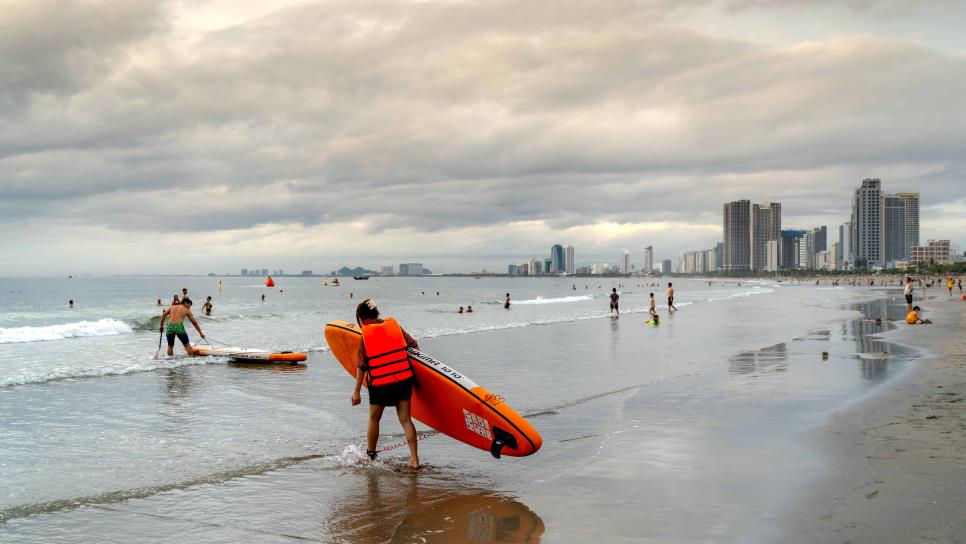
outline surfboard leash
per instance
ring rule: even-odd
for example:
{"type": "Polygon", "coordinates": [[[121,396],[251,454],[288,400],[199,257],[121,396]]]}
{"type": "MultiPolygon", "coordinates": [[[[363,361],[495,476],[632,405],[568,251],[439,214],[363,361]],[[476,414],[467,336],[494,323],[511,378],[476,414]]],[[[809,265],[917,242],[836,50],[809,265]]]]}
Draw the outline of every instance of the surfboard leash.
{"type": "MultiPolygon", "coordinates": [[[[401,441],[403,442],[396,443],[379,450],[377,450],[377,453],[382,453],[394,450],[409,444],[409,441],[401,441]]],[[[415,442],[440,434],[439,431],[434,430],[417,436],[415,442]]]]}

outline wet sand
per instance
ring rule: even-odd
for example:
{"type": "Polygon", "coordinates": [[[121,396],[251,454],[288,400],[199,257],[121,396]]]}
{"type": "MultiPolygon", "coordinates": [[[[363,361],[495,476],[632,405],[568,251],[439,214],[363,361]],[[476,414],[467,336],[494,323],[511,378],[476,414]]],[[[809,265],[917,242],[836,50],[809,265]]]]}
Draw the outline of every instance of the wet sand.
{"type": "Polygon", "coordinates": [[[864,401],[832,415],[827,426],[807,435],[807,440],[821,449],[831,462],[829,472],[816,482],[805,500],[806,515],[789,533],[812,536],[801,541],[823,542],[930,543],[966,542],[966,333],[966,302],[941,296],[921,304],[934,325],[901,326],[880,336],[889,342],[921,348],[930,352],[910,372],[884,386],[884,390],[864,401]]]}

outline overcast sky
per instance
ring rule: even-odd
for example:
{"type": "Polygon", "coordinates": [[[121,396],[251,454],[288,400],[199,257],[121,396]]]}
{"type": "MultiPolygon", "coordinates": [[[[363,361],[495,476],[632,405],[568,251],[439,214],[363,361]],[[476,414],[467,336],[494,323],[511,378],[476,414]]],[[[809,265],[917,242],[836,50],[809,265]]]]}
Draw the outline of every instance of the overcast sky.
{"type": "Polygon", "coordinates": [[[966,32],[966,3],[953,1],[777,0],[416,1],[92,0],[0,0],[0,275],[236,272],[242,267],[329,270],[345,264],[370,267],[417,260],[436,272],[504,270],[506,263],[547,256],[552,243],[574,244],[578,263],[615,260],[623,247],[639,265],[644,245],[654,245],[657,260],[712,246],[721,238],[721,203],[730,200],[781,201],[784,227],[837,226],[848,218],[851,190],[866,177],[881,177],[885,190],[922,192],[922,239],[945,238],[966,247],[966,32]]]}

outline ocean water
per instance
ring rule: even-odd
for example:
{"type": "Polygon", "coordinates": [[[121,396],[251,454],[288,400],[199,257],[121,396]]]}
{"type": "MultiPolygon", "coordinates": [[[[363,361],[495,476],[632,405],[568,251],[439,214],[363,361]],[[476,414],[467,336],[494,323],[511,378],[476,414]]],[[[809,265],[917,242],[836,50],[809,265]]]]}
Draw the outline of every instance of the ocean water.
{"type": "MultiPolygon", "coordinates": [[[[915,354],[874,339],[903,313],[891,291],[859,288],[830,289],[762,281],[675,280],[677,314],[667,315],[664,286],[651,287],[646,279],[528,278],[376,278],[325,287],[321,278],[282,278],[269,290],[254,278],[130,278],[0,279],[0,542],[146,541],[213,542],[311,540],[324,542],[453,541],[771,541],[782,536],[782,518],[794,513],[794,493],[825,468],[821,455],[796,437],[904,369],[915,354]],[[499,459],[439,435],[421,441],[422,472],[406,471],[406,447],[386,452],[376,464],[361,463],[366,410],[349,404],[352,381],[327,351],[322,328],[331,319],[352,320],[356,303],[368,296],[419,340],[423,350],[465,373],[528,417],[544,438],[544,448],[532,457],[499,459]],[[218,358],[186,358],[178,345],[172,358],[153,359],[159,343],[157,298],[166,303],[186,286],[199,314],[204,297],[213,296],[214,312],[198,321],[208,336],[234,346],[309,351],[305,366],[237,365],[218,358]],[[646,326],[647,293],[654,291],[665,323],[646,326]],[[613,286],[621,293],[622,315],[610,317],[607,297],[613,286]],[[508,312],[501,304],[507,291],[514,302],[508,312]],[[460,306],[473,305],[473,314],[456,314],[460,306]]],[[[381,447],[402,441],[398,425],[387,411],[381,447]]]]}

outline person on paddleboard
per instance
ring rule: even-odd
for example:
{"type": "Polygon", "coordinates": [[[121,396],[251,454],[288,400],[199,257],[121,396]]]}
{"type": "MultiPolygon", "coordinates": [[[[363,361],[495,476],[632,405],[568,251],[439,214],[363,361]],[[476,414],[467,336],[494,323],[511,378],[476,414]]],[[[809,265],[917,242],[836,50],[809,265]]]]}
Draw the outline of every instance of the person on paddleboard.
{"type": "Polygon", "coordinates": [[[174,304],[163,312],[160,323],[160,332],[166,332],[167,344],[168,344],[167,353],[168,357],[173,355],[174,340],[176,336],[182,343],[187,354],[192,357],[196,354],[190,344],[188,336],[184,326],[184,319],[187,318],[195,327],[202,339],[206,338],[198,323],[190,310],[192,303],[191,298],[184,297],[179,304],[174,304]],[[165,320],[171,318],[166,328],[165,320]]]}
{"type": "Polygon", "coordinates": [[[355,385],[350,402],[354,406],[361,403],[360,391],[365,379],[368,386],[370,405],[367,432],[367,455],[373,461],[376,457],[380,423],[385,407],[395,405],[398,418],[403,428],[411,455],[410,466],[415,469],[420,468],[417,449],[417,436],[410,414],[414,375],[407,349],[412,348],[418,349],[418,343],[391,317],[384,320],[379,318],[379,311],[372,299],[366,299],[357,306],[356,320],[362,330],[362,342],[360,346],[355,385]]]}

